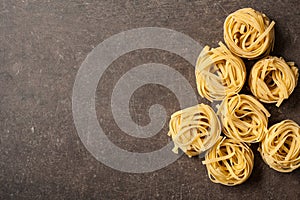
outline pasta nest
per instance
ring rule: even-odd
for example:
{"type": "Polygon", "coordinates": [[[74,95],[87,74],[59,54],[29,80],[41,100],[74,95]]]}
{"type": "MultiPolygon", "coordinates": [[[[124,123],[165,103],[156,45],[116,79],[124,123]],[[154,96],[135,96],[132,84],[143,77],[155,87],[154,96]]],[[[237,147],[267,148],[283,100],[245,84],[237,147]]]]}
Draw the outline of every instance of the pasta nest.
{"type": "Polygon", "coordinates": [[[250,89],[254,96],[255,96],[261,101],[265,103],[276,103],[276,106],[279,107],[283,101],[283,100],[288,98],[295,88],[297,84],[298,78],[298,69],[293,62],[287,62],[282,58],[269,56],[260,60],[252,67],[249,78],[249,83],[250,89]]]}
{"type": "Polygon", "coordinates": [[[219,139],[215,146],[206,154],[205,159],[202,163],[205,164],[207,169],[210,180],[215,183],[220,183],[224,185],[231,186],[237,185],[242,183],[248,179],[252,171],[254,163],[254,155],[251,149],[245,144],[237,141],[233,139],[224,137],[219,139]]]}
{"type": "Polygon", "coordinates": [[[290,172],[300,167],[300,129],[299,125],[295,122],[291,120],[285,120],[272,126],[271,126],[268,133],[264,139],[261,143],[259,150],[264,161],[272,168],[277,171],[282,172],[290,172]]]}
{"type": "Polygon", "coordinates": [[[178,147],[186,154],[190,157],[201,154],[213,146],[219,137],[221,133],[221,126],[218,117],[210,106],[203,104],[198,104],[198,105],[181,110],[174,113],[171,117],[169,124],[169,130],[168,135],[171,136],[174,143],[174,147],[173,152],[178,153],[178,147]]]}
{"type": "Polygon", "coordinates": [[[235,54],[239,56],[244,58],[253,59],[257,58],[261,56],[268,55],[273,48],[275,38],[274,29],[275,21],[270,22],[269,18],[265,15],[251,8],[243,8],[232,13],[227,17],[224,23],[224,40],[230,50],[235,54]]]}
{"type": "Polygon", "coordinates": [[[243,94],[238,94],[225,98],[221,104],[218,111],[223,127],[222,127],[224,134],[228,137],[236,140],[241,142],[252,143],[258,142],[262,140],[267,132],[268,118],[270,114],[264,107],[261,103],[252,96],[243,94]]]}
{"type": "Polygon", "coordinates": [[[197,87],[199,94],[210,101],[217,100],[221,100],[225,97],[233,93],[238,93],[242,88],[245,82],[246,76],[246,70],[244,62],[238,57],[234,55],[227,49],[225,45],[220,42],[219,47],[210,49],[209,46],[204,47],[199,56],[196,65],[195,71],[197,87]]]}

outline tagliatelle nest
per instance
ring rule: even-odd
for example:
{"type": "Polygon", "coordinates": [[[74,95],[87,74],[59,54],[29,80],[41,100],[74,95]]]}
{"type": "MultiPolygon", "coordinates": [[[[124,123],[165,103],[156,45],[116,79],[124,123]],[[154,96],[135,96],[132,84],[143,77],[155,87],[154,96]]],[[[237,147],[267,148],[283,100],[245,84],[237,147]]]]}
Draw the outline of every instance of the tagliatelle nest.
{"type": "Polygon", "coordinates": [[[224,99],[219,108],[218,115],[219,113],[223,127],[223,131],[226,136],[234,139],[241,142],[252,143],[258,142],[262,140],[267,132],[268,121],[268,117],[270,117],[270,113],[266,110],[262,104],[252,96],[243,94],[237,94],[232,96],[231,96],[224,99]]]}
{"type": "Polygon", "coordinates": [[[171,136],[175,146],[173,150],[176,153],[178,153],[178,147],[186,154],[190,157],[201,154],[213,146],[219,137],[221,132],[221,128],[220,123],[217,116],[211,107],[204,104],[200,104],[195,106],[191,107],[175,112],[171,117],[169,124],[169,131],[168,135],[171,136]]]}
{"type": "Polygon", "coordinates": [[[209,177],[213,183],[220,183],[224,185],[231,186],[237,185],[242,183],[248,179],[251,174],[253,168],[254,162],[254,156],[252,151],[247,145],[232,139],[224,137],[219,139],[212,149],[206,154],[205,159],[202,163],[206,165],[209,177]]]}
{"type": "Polygon", "coordinates": [[[251,8],[244,8],[231,13],[226,19],[224,25],[224,40],[230,50],[235,54],[239,56],[244,58],[253,59],[257,58],[261,56],[268,55],[273,48],[274,44],[275,37],[274,32],[275,21],[270,22],[269,18],[265,15],[251,8]]]}
{"type": "Polygon", "coordinates": [[[269,166],[277,171],[282,172],[290,172],[300,167],[300,129],[299,125],[295,122],[291,120],[285,120],[281,122],[274,125],[270,128],[268,133],[264,139],[261,143],[259,150],[263,159],[269,166]]]}
{"type": "Polygon", "coordinates": [[[217,100],[221,100],[225,97],[231,94],[238,93],[242,88],[245,82],[246,76],[246,69],[243,61],[238,57],[234,55],[227,49],[225,45],[220,42],[219,47],[210,49],[207,45],[202,51],[199,56],[197,61],[195,71],[197,87],[199,94],[210,101],[217,100]]]}
{"type": "Polygon", "coordinates": [[[276,106],[279,107],[283,101],[283,100],[288,98],[295,88],[297,84],[298,76],[298,69],[293,62],[287,62],[282,58],[269,56],[260,60],[252,67],[251,72],[249,78],[249,85],[252,93],[261,101],[265,103],[276,103],[276,106]]]}

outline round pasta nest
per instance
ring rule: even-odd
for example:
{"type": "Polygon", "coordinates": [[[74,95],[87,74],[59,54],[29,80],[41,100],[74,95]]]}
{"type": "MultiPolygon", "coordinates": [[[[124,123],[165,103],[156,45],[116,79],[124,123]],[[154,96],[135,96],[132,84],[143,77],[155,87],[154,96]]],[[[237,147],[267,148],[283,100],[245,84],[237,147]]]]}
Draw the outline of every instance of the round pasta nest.
{"type": "Polygon", "coordinates": [[[198,105],[181,110],[174,113],[171,117],[169,124],[169,130],[168,135],[171,136],[174,143],[174,147],[173,152],[178,153],[178,147],[186,154],[190,157],[201,154],[213,146],[219,137],[221,132],[221,126],[218,117],[210,106],[203,104],[198,104],[198,105]]]}
{"type": "Polygon", "coordinates": [[[236,94],[236,95],[225,98],[221,104],[218,113],[220,117],[223,127],[223,131],[226,136],[234,139],[241,142],[252,143],[258,142],[262,140],[267,132],[268,118],[270,114],[264,107],[260,102],[253,97],[249,95],[241,94],[242,95],[236,94]]]}
{"type": "Polygon", "coordinates": [[[287,62],[282,58],[269,56],[260,60],[255,64],[251,70],[249,78],[249,85],[252,93],[261,101],[267,103],[276,103],[276,106],[279,107],[283,101],[283,100],[288,98],[293,91],[297,84],[298,76],[298,69],[293,62],[287,62]]]}
{"type": "Polygon", "coordinates": [[[217,100],[221,100],[225,97],[229,95],[234,93],[238,93],[242,88],[245,82],[246,76],[246,70],[244,62],[238,57],[234,55],[227,49],[225,45],[220,42],[219,47],[210,49],[209,46],[204,47],[199,56],[196,65],[195,71],[197,87],[199,94],[210,101],[217,100]]]}
{"type": "Polygon", "coordinates": [[[237,141],[233,139],[224,137],[225,138],[220,138],[214,147],[206,154],[205,159],[202,163],[205,164],[207,169],[210,180],[215,183],[220,183],[224,185],[231,186],[237,185],[242,183],[247,180],[251,173],[253,168],[254,162],[254,156],[252,150],[245,144],[237,141]]]}
{"type": "Polygon", "coordinates": [[[277,171],[282,172],[290,172],[300,167],[300,129],[299,125],[295,122],[291,120],[285,120],[281,122],[274,125],[270,128],[268,133],[264,139],[261,143],[259,150],[263,159],[269,166],[277,171]]]}
{"type": "Polygon", "coordinates": [[[275,21],[270,22],[269,18],[265,15],[251,8],[243,8],[232,13],[227,17],[224,23],[224,40],[230,50],[235,54],[241,57],[250,59],[254,59],[264,55],[268,55],[273,48],[274,44],[275,37],[274,32],[275,21]]]}

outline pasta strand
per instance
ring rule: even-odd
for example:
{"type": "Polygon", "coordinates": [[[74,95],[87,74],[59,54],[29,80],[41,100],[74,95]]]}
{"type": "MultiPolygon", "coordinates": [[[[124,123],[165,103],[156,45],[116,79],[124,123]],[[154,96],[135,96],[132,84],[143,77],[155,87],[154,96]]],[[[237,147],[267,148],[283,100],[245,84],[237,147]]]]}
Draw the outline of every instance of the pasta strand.
{"type": "Polygon", "coordinates": [[[258,142],[262,140],[267,132],[268,118],[270,114],[264,107],[261,103],[252,96],[243,94],[238,94],[231,96],[224,99],[221,104],[218,111],[223,128],[222,129],[225,135],[228,137],[241,142],[252,143],[258,142]]]}
{"type": "Polygon", "coordinates": [[[206,154],[205,159],[202,163],[206,166],[210,180],[215,183],[219,183],[224,185],[231,186],[237,185],[242,183],[248,179],[251,174],[253,168],[254,162],[254,155],[251,149],[245,144],[237,141],[233,139],[224,137],[220,137],[216,144],[215,144],[211,150],[206,154]]]}
{"type": "Polygon", "coordinates": [[[224,40],[230,50],[235,54],[241,57],[250,59],[254,59],[263,56],[268,55],[273,48],[275,39],[274,29],[275,21],[270,22],[269,18],[265,15],[251,8],[243,8],[232,13],[227,17],[224,23],[224,40]]]}
{"type": "Polygon", "coordinates": [[[198,58],[196,65],[195,71],[197,87],[200,96],[205,98],[210,101],[217,100],[221,100],[225,97],[231,94],[238,93],[242,88],[245,82],[246,78],[246,69],[243,61],[238,57],[234,55],[228,50],[224,44],[220,42],[219,47],[214,49],[207,46],[203,49],[198,58]]]}
{"type": "Polygon", "coordinates": [[[260,60],[252,67],[249,78],[249,85],[250,89],[254,96],[255,96],[261,101],[265,103],[276,103],[276,106],[279,107],[284,99],[288,99],[290,95],[296,87],[298,79],[299,74],[298,73],[298,69],[293,62],[287,62],[282,58],[272,56],[268,56],[260,60]]]}
{"type": "Polygon", "coordinates": [[[174,153],[178,153],[178,147],[186,154],[190,157],[198,155],[204,152],[213,146],[219,137],[221,132],[221,126],[218,117],[210,106],[203,104],[198,104],[198,105],[181,110],[176,112],[172,114],[171,119],[169,123],[169,130],[168,135],[171,136],[175,146],[173,150],[174,153]]]}
{"type": "Polygon", "coordinates": [[[291,172],[296,169],[300,167],[300,129],[299,125],[295,122],[291,120],[285,120],[272,126],[271,126],[266,136],[258,149],[265,163],[275,170],[281,172],[291,172]]]}

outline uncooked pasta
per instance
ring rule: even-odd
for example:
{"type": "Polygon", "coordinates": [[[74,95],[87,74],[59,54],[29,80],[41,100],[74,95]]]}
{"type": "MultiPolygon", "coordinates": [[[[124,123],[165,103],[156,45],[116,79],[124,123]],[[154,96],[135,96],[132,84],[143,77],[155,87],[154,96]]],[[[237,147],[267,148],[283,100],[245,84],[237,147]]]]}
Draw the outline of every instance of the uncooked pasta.
{"type": "Polygon", "coordinates": [[[288,98],[295,88],[297,84],[298,76],[298,69],[293,62],[287,62],[282,58],[269,56],[262,59],[257,62],[253,67],[250,74],[249,79],[249,85],[252,92],[254,96],[255,96],[261,101],[265,103],[276,103],[276,106],[279,107],[283,101],[283,100],[288,98]]]}
{"type": "Polygon", "coordinates": [[[220,117],[223,127],[223,131],[226,136],[241,142],[252,143],[258,142],[262,140],[267,132],[268,118],[270,114],[264,107],[260,102],[250,95],[240,94],[242,95],[237,94],[232,96],[225,98],[220,105],[218,113],[220,117]]]}
{"type": "Polygon", "coordinates": [[[218,109],[217,115],[209,105],[199,104],[176,112],[171,116],[168,135],[172,138],[174,145],[173,152],[177,154],[180,148],[189,157],[205,154],[205,160],[201,162],[206,166],[209,178],[212,182],[230,186],[238,185],[246,181],[251,175],[254,164],[254,154],[248,145],[259,142],[259,151],[265,163],[279,172],[290,172],[300,167],[300,126],[292,120],[285,120],[272,126],[268,130],[268,119],[271,115],[261,102],[266,103],[275,103],[278,108],[292,93],[297,85],[299,74],[294,62],[287,62],[282,58],[269,55],[274,46],[275,36],[275,22],[270,20],[266,15],[251,8],[244,8],[231,13],[224,22],[224,39],[226,47],[221,41],[216,49],[205,45],[198,57],[195,68],[196,83],[198,92],[200,96],[210,101],[223,101],[215,107],[218,109]],[[239,94],[246,80],[246,68],[242,58],[250,59],[261,59],[252,66],[248,81],[249,87],[253,95],[239,94]],[[225,136],[221,136],[221,130],[225,136]]]}
{"type": "Polygon", "coordinates": [[[257,58],[261,56],[268,55],[271,50],[273,49],[275,37],[274,32],[275,21],[270,22],[269,18],[265,15],[251,8],[244,8],[231,13],[226,19],[224,25],[224,40],[230,50],[235,54],[239,56],[244,58],[253,59],[257,58]]]}
{"type": "Polygon", "coordinates": [[[219,137],[221,132],[221,128],[220,123],[217,116],[211,107],[207,105],[203,104],[198,104],[198,105],[181,110],[174,113],[171,117],[169,125],[169,131],[168,135],[171,136],[175,146],[173,150],[176,153],[178,153],[178,147],[186,154],[190,157],[198,155],[204,152],[213,146],[219,137]]]}
{"type": "Polygon", "coordinates": [[[205,164],[207,169],[210,180],[215,183],[220,183],[224,185],[231,186],[237,185],[242,183],[248,179],[252,171],[254,163],[254,156],[252,150],[245,144],[229,138],[224,137],[219,139],[218,141],[208,153],[206,154],[205,159],[202,163],[205,164]]]}
{"type": "Polygon", "coordinates": [[[225,45],[220,42],[218,48],[214,48],[210,49],[207,45],[202,51],[199,56],[197,61],[195,71],[197,87],[199,94],[210,101],[217,100],[221,100],[225,97],[229,95],[234,93],[238,93],[242,88],[245,82],[246,76],[246,71],[244,63],[240,58],[234,55],[227,49],[225,45]]]}
{"type": "Polygon", "coordinates": [[[290,172],[300,167],[300,129],[299,125],[295,122],[291,120],[285,120],[272,126],[271,126],[268,133],[264,139],[261,143],[259,150],[263,159],[269,166],[277,171],[282,172],[290,172]]]}

